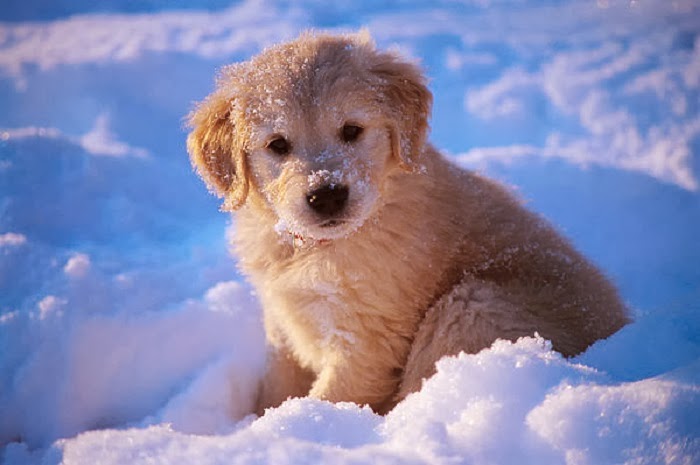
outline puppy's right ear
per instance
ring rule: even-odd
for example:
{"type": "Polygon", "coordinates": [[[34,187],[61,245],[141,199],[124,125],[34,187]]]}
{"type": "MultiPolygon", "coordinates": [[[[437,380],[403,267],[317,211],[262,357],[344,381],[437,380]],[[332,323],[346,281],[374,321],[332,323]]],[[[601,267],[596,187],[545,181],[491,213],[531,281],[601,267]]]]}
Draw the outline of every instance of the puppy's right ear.
{"type": "Polygon", "coordinates": [[[242,134],[243,128],[235,127],[232,116],[232,99],[221,90],[217,90],[198,105],[194,111],[187,118],[189,127],[193,128],[187,139],[187,147],[193,167],[203,179],[211,191],[224,200],[221,210],[232,211],[240,207],[246,199],[249,185],[242,134]]]}

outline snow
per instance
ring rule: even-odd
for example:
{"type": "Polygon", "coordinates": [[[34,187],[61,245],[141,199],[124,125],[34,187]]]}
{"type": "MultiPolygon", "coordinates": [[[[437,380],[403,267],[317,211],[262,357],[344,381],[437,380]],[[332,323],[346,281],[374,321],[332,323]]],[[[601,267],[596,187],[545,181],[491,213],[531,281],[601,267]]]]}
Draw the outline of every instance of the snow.
{"type": "Polygon", "coordinates": [[[94,129],[80,137],[80,142],[83,148],[88,152],[96,155],[113,156],[121,156],[130,155],[144,157],[149,154],[145,149],[132,147],[115,139],[109,128],[109,119],[108,115],[104,114],[97,117],[94,129]]]}
{"type": "MultiPolygon", "coordinates": [[[[235,367],[224,361],[210,367],[188,392],[167,405],[157,423],[128,428],[84,432],[73,439],[57,441],[45,456],[46,463],[54,463],[52,456],[60,456],[65,463],[89,463],[96,459],[105,464],[142,463],[379,463],[511,463],[563,463],[590,464],[615,463],[693,463],[700,453],[700,438],[692,434],[700,429],[700,418],[694,414],[700,406],[700,388],[676,374],[629,383],[611,384],[606,376],[588,367],[568,362],[553,352],[543,339],[525,338],[516,343],[499,341],[490,349],[475,355],[461,355],[440,360],[437,374],[426,382],[421,392],[412,395],[384,418],[374,414],[369,408],[347,403],[335,404],[308,398],[292,399],[260,418],[244,417],[237,425],[221,416],[223,388],[235,367]]],[[[6,448],[6,463],[22,463],[32,455],[25,445],[16,443],[6,448]]],[[[249,402],[254,396],[253,391],[234,390],[237,402],[249,402]]]]}
{"type": "Polygon", "coordinates": [[[68,16],[13,22],[12,4],[0,15],[0,125],[0,461],[5,464],[245,463],[538,464],[700,464],[700,212],[698,156],[700,148],[700,15],[694,1],[647,1],[395,2],[385,7],[301,0],[291,2],[246,0],[220,11],[207,11],[193,2],[186,12],[156,1],[140,13],[127,13],[118,2],[78,2],[68,16]],[[182,118],[210,89],[217,66],[247,57],[310,26],[345,31],[366,25],[381,47],[393,47],[422,60],[435,95],[431,140],[460,163],[517,185],[530,207],[551,219],[617,283],[636,321],[572,360],[563,359],[537,336],[441,360],[437,374],[384,418],[361,406],[295,398],[257,418],[252,412],[266,352],[258,302],[227,252],[227,220],[191,169],[185,153],[182,118]]]}
{"type": "Polygon", "coordinates": [[[63,269],[64,273],[71,277],[76,278],[80,278],[86,276],[89,270],[91,265],[89,255],[81,253],[77,253],[70,258],[66,264],[63,269]]]}
{"type": "Polygon", "coordinates": [[[0,235],[0,247],[15,247],[20,246],[26,243],[26,239],[25,235],[14,233],[9,232],[4,234],[0,235]]]}

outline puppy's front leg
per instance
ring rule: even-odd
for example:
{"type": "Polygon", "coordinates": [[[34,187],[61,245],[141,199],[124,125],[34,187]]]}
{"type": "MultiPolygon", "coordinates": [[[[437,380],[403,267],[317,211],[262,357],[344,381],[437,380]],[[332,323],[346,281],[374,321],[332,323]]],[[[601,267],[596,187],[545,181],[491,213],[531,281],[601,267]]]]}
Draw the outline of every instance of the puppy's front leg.
{"type": "Polygon", "coordinates": [[[333,402],[352,402],[362,405],[369,405],[375,412],[383,414],[390,408],[388,404],[398,386],[398,380],[397,371],[389,367],[379,368],[367,363],[362,363],[358,360],[346,359],[326,366],[322,369],[312,387],[309,396],[333,402]]]}
{"type": "Polygon", "coordinates": [[[257,401],[256,412],[258,416],[262,416],[267,408],[277,407],[290,397],[302,397],[308,395],[315,376],[312,372],[301,367],[289,351],[283,348],[271,348],[268,357],[266,372],[261,383],[257,401]]]}

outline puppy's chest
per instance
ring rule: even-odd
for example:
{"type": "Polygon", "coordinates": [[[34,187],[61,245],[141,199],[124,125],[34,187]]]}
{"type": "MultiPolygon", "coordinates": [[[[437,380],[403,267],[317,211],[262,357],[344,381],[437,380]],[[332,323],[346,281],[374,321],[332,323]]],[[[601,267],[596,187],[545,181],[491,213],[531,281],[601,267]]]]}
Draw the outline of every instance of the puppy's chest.
{"type": "Polygon", "coordinates": [[[381,279],[371,270],[358,265],[351,260],[340,260],[336,257],[325,257],[319,254],[306,260],[296,259],[293,265],[282,271],[275,281],[275,285],[266,290],[267,297],[265,305],[266,318],[274,319],[273,323],[305,364],[317,368],[326,363],[329,357],[334,357],[367,343],[369,338],[368,327],[380,332],[381,321],[397,319],[399,311],[396,300],[391,298],[393,284],[390,278],[381,279]]]}

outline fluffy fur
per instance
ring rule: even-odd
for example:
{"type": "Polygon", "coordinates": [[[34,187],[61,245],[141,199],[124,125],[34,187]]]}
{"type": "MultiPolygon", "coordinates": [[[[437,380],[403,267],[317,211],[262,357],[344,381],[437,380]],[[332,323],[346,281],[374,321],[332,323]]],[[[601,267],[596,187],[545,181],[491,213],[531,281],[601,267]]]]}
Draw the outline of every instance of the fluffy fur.
{"type": "Polygon", "coordinates": [[[376,50],[367,34],[336,36],[308,33],[294,41],[268,49],[252,60],[223,68],[215,90],[189,117],[188,149],[194,166],[213,192],[224,199],[224,210],[237,210],[233,245],[241,267],[257,290],[264,310],[264,323],[270,348],[269,367],[260,389],[258,414],[292,396],[311,396],[332,401],[352,401],[385,413],[433,373],[435,362],[445,355],[482,350],[499,337],[512,340],[538,332],[565,356],[576,355],[598,339],[607,337],[627,323],[626,312],[610,282],[542,219],[527,211],[508,191],[492,181],[454,166],[425,141],[432,98],[419,68],[392,53],[376,50]],[[311,207],[319,188],[336,191],[340,185],[348,190],[338,211],[320,213],[311,207]]]}

